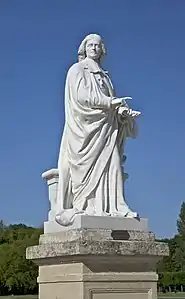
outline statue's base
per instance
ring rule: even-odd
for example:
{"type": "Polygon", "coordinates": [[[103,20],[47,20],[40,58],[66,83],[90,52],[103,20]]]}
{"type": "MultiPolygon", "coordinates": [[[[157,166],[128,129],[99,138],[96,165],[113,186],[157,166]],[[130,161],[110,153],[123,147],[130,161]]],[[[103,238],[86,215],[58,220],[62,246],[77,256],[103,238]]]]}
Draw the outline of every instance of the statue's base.
{"type": "Polygon", "coordinates": [[[39,245],[27,248],[27,259],[34,261],[39,267],[39,275],[38,279],[39,287],[39,298],[42,299],[139,299],[157,299],[157,276],[155,270],[156,262],[164,256],[168,255],[168,247],[166,243],[156,242],[154,234],[144,231],[111,230],[83,229],[78,229],[49,234],[45,234],[41,236],[39,245]]]}
{"type": "Polygon", "coordinates": [[[47,266],[41,267],[38,281],[40,285],[40,291],[39,298],[42,299],[152,299],[157,298],[157,292],[156,288],[157,276],[155,272],[146,273],[142,272],[138,273],[128,273],[124,272],[120,273],[116,272],[115,273],[111,272],[99,273],[92,271],[83,263],[69,263],[66,265],[54,265],[51,267],[47,266]]]}
{"type": "Polygon", "coordinates": [[[123,230],[127,230],[148,231],[148,220],[143,218],[139,219],[135,218],[117,217],[107,216],[94,216],[84,215],[78,214],[80,215],[76,215],[73,222],[71,226],[65,227],[58,224],[57,224],[55,220],[46,222],[44,224],[44,233],[52,233],[66,231],[73,229],[102,229],[123,230]]]}

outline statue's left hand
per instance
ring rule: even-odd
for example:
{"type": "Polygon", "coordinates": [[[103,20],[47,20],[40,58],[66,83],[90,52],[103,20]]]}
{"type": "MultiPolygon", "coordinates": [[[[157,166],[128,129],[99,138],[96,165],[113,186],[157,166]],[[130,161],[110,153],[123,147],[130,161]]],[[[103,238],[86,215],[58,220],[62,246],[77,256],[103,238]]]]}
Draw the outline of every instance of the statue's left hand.
{"type": "Polygon", "coordinates": [[[136,117],[140,115],[141,113],[141,112],[130,109],[127,107],[121,106],[120,108],[119,106],[118,113],[119,114],[123,116],[127,116],[136,117]]]}
{"type": "Polygon", "coordinates": [[[132,117],[136,117],[142,114],[141,113],[140,111],[139,111],[132,110],[132,117]]]}
{"type": "Polygon", "coordinates": [[[142,113],[140,111],[136,111],[131,109],[128,109],[127,114],[128,115],[134,117],[136,117],[140,115],[142,113]]]}

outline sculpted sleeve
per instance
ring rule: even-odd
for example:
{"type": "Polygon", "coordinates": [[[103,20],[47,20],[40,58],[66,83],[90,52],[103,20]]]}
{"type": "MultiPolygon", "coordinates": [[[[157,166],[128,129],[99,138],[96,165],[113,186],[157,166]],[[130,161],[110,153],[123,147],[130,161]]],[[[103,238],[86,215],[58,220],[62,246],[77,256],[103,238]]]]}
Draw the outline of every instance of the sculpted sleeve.
{"type": "Polygon", "coordinates": [[[76,96],[76,101],[82,106],[88,107],[89,108],[106,109],[110,109],[111,107],[111,100],[112,98],[105,95],[103,93],[97,83],[95,79],[93,74],[86,70],[77,63],[70,68],[67,78],[69,86],[72,91],[76,96]]]}

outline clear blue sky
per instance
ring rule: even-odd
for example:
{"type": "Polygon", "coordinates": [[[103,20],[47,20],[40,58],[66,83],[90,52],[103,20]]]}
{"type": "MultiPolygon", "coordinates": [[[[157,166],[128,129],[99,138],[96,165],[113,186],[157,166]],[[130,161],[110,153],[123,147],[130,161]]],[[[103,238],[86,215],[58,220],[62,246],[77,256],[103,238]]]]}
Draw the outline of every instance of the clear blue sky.
{"type": "Polygon", "coordinates": [[[135,140],[128,140],[126,151],[127,156],[126,171],[131,175],[126,185],[127,200],[133,209],[138,211],[140,215],[149,219],[149,226],[159,237],[172,236],[176,231],[176,221],[181,203],[185,198],[185,132],[185,0],[162,0],[118,0],[114,1],[102,0],[87,1],[65,0],[0,0],[0,35],[1,39],[0,52],[0,160],[0,218],[7,223],[24,223],[36,226],[41,225],[46,218],[49,207],[46,184],[41,178],[41,172],[56,166],[64,119],[63,108],[63,91],[66,72],[70,65],[76,61],[77,49],[81,40],[86,34],[95,32],[103,36],[109,52],[104,65],[110,72],[119,96],[129,95],[133,97],[132,107],[142,111],[142,116],[139,121],[139,137],[135,140]]]}

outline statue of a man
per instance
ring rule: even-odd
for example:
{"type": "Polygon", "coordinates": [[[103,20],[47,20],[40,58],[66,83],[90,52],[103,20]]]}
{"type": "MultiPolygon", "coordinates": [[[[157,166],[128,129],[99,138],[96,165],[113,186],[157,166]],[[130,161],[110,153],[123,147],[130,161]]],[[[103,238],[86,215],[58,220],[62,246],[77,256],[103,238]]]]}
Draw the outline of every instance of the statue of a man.
{"type": "Polygon", "coordinates": [[[124,199],[122,164],[123,145],[127,137],[134,137],[136,134],[136,126],[134,118],[141,113],[128,108],[125,100],[132,98],[116,98],[114,90],[110,78],[107,72],[102,69],[101,65],[101,61],[106,52],[102,38],[96,34],[89,34],[82,42],[78,51],[78,58],[79,62],[72,65],[67,74],[65,90],[65,122],[58,163],[59,176],[58,193],[58,213],[56,216],[56,220],[59,224],[67,226],[73,221],[75,215],[81,213],[89,215],[102,215],[129,217],[137,217],[137,213],[131,211],[124,199]]]}

